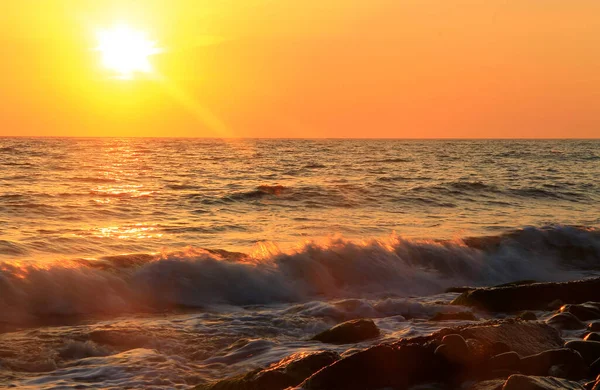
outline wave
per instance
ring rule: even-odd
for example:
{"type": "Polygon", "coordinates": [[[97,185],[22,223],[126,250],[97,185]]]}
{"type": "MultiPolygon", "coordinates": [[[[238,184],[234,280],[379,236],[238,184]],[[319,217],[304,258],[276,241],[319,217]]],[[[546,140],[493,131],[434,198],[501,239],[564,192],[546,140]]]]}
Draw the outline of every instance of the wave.
{"type": "Polygon", "coordinates": [[[561,185],[554,185],[550,188],[545,184],[546,189],[537,187],[513,188],[503,188],[490,184],[479,181],[453,181],[432,185],[424,185],[416,186],[410,189],[411,192],[430,193],[444,196],[448,195],[453,196],[477,195],[481,196],[488,195],[493,195],[511,197],[539,199],[579,201],[589,199],[589,196],[578,192],[571,186],[567,184],[561,185]]]}
{"type": "Polygon", "coordinates": [[[68,180],[73,182],[94,183],[114,183],[118,182],[118,180],[113,178],[99,177],[73,177],[68,179],[68,180]]]}
{"type": "Polygon", "coordinates": [[[304,165],[303,169],[304,168],[309,169],[314,169],[327,168],[327,166],[323,164],[317,163],[311,163],[304,165]]]}
{"type": "Polygon", "coordinates": [[[459,285],[493,285],[524,279],[551,281],[572,279],[600,269],[600,232],[590,228],[557,226],[543,228],[527,228],[491,237],[467,238],[452,241],[410,240],[395,236],[385,240],[369,240],[358,243],[338,238],[322,243],[311,242],[294,251],[281,252],[273,245],[260,244],[255,254],[234,253],[221,250],[188,249],[184,251],[155,254],[142,254],[106,257],[94,260],[74,260],[51,262],[0,262],[0,322],[35,323],[49,316],[113,315],[118,313],[162,310],[177,308],[204,308],[216,305],[244,305],[309,302],[315,300],[394,296],[402,297],[440,293],[449,287],[459,285]]]}
{"type": "Polygon", "coordinates": [[[241,200],[254,199],[261,198],[267,196],[278,196],[290,190],[289,188],[281,185],[259,185],[255,190],[243,192],[236,193],[229,196],[228,195],[228,199],[235,200],[241,200]]]}

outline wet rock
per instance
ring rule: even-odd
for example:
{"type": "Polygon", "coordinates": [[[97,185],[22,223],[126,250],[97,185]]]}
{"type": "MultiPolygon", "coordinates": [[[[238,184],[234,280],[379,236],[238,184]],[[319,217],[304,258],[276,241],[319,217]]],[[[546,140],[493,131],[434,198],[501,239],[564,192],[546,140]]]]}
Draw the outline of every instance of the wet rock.
{"type": "Polygon", "coordinates": [[[470,387],[469,386],[469,390],[501,390],[505,382],[505,380],[500,379],[495,379],[491,380],[488,380],[476,383],[470,387]]]}
{"type": "Polygon", "coordinates": [[[496,355],[511,351],[509,346],[505,343],[501,342],[494,342],[491,346],[491,347],[490,351],[492,355],[496,355]]]}
{"type": "Polygon", "coordinates": [[[436,364],[432,349],[416,345],[407,345],[397,348],[387,345],[378,345],[344,358],[319,371],[303,382],[300,387],[307,390],[362,390],[387,388],[404,389],[413,384],[436,380],[439,366],[436,364]]]}
{"type": "Polygon", "coordinates": [[[480,360],[480,361],[488,359],[490,355],[490,350],[485,344],[480,341],[476,339],[471,338],[466,340],[465,340],[467,345],[470,357],[474,360],[480,360]]]}
{"type": "Polygon", "coordinates": [[[380,331],[373,321],[368,319],[358,319],[342,323],[316,335],[310,340],[316,340],[324,343],[337,344],[355,343],[374,338],[379,337],[380,331]]]}
{"type": "Polygon", "coordinates": [[[339,353],[329,351],[320,351],[322,352],[304,353],[300,353],[292,355],[264,369],[255,370],[247,374],[240,376],[223,380],[216,383],[196,386],[196,390],[279,390],[291,387],[296,386],[316,372],[340,359],[339,353]]]}
{"type": "Polygon", "coordinates": [[[435,314],[429,321],[451,321],[449,320],[456,321],[477,321],[477,318],[472,312],[466,311],[465,312],[449,313],[442,313],[440,312],[435,314]]]}
{"type": "Polygon", "coordinates": [[[596,332],[600,331],[600,321],[595,321],[597,322],[591,322],[587,327],[588,331],[592,332],[596,332]]]}
{"type": "Polygon", "coordinates": [[[558,310],[562,313],[568,312],[572,314],[580,320],[583,321],[591,320],[600,318],[600,310],[591,305],[583,304],[576,305],[568,304],[569,305],[564,305],[558,310]]]}
{"type": "Polygon", "coordinates": [[[583,340],[588,341],[600,341],[600,334],[592,332],[586,335],[583,340]]]}
{"type": "Polygon", "coordinates": [[[590,365],[590,374],[595,377],[599,376],[600,374],[600,358],[596,360],[590,365]]]}
{"type": "Polygon", "coordinates": [[[585,324],[572,314],[567,312],[563,312],[554,315],[545,322],[550,325],[559,329],[564,330],[572,330],[583,329],[585,328],[585,324]]]}
{"type": "Polygon", "coordinates": [[[576,382],[552,377],[527,376],[518,374],[509,377],[502,389],[505,390],[554,390],[558,389],[571,390],[584,390],[583,386],[576,382]]]}
{"type": "Polygon", "coordinates": [[[464,338],[458,334],[453,334],[442,337],[442,343],[435,351],[435,355],[452,363],[461,365],[468,364],[470,360],[470,354],[468,346],[464,338]]]}
{"type": "Polygon", "coordinates": [[[575,341],[570,341],[565,344],[565,348],[569,348],[578,352],[579,352],[587,364],[591,364],[600,357],[600,342],[592,341],[581,341],[577,340],[575,341]]]}
{"type": "Polygon", "coordinates": [[[537,318],[536,314],[530,311],[524,311],[516,317],[525,321],[536,321],[537,319],[537,318]]]}
{"type": "Polygon", "coordinates": [[[507,352],[495,356],[490,359],[489,364],[491,371],[500,370],[508,370],[517,369],[520,367],[521,359],[519,355],[515,352],[507,352]]]}
{"type": "Polygon", "coordinates": [[[544,310],[552,301],[561,300],[566,303],[583,303],[595,298],[600,287],[600,278],[592,278],[583,280],[560,283],[537,283],[525,285],[490,288],[480,288],[463,293],[452,302],[452,304],[474,307],[484,310],[496,312],[513,312],[523,310],[544,310]]]}
{"type": "Polygon", "coordinates": [[[557,366],[562,366],[561,370],[564,372],[564,377],[571,379],[580,379],[586,376],[588,371],[586,363],[580,354],[574,350],[565,348],[550,350],[538,354],[525,357],[521,359],[520,367],[522,374],[542,376],[548,375],[552,367],[557,366]]]}
{"type": "Polygon", "coordinates": [[[476,339],[484,344],[490,353],[490,357],[499,353],[496,351],[492,352],[496,343],[500,342],[508,346],[509,351],[514,351],[522,356],[526,356],[538,353],[543,351],[562,347],[564,343],[557,330],[543,323],[532,322],[506,321],[493,325],[469,326],[457,332],[465,338],[469,339],[471,338],[476,339]]]}

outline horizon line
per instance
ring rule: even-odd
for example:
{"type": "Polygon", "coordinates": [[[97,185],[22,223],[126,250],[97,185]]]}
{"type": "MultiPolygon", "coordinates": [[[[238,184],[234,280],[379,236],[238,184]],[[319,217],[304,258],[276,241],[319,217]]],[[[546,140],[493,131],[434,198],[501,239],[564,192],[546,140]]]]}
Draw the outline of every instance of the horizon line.
{"type": "Polygon", "coordinates": [[[600,137],[594,138],[572,137],[556,137],[542,138],[524,137],[520,138],[508,137],[431,137],[427,138],[411,137],[201,137],[157,136],[61,136],[43,135],[37,136],[29,135],[25,136],[15,135],[0,135],[0,139],[14,138],[33,139],[112,139],[116,138],[125,139],[194,139],[217,140],[416,140],[420,141],[433,140],[533,140],[600,140],[600,137]]]}

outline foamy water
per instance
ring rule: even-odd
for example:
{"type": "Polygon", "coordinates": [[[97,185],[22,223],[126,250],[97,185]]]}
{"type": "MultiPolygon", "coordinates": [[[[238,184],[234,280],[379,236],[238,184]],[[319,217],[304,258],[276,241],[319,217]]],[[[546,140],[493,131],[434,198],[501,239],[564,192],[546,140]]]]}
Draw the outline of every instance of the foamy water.
{"type": "MultiPolygon", "coordinates": [[[[459,285],[486,286],[523,279],[568,280],[597,273],[600,268],[600,185],[600,141],[493,141],[287,140],[11,139],[0,139],[0,319],[4,333],[0,335],[0,385],[36,388],[74,387],[105,388],[139,387],[184,388],[266,365],[292,353],[328,348],[342,352],[388,339],[426,334],[448,324],[427,322],[434,313],[461,310],[447,304],[456,294],[444,294],[446,288],[459,285]],[[346,319],[373,317],[383,332],[381,339],[354,346],[327,346],[307,340],[316,333],[346,319]]],[[[495,313],[477,313],[485,319],[495,313]]]]}

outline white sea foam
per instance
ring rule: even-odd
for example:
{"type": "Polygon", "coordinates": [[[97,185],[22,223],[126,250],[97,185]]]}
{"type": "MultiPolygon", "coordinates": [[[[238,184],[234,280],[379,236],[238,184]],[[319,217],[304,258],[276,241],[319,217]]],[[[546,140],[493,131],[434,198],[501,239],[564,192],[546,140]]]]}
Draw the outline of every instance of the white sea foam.
{"type": "Polygon", "coordinates": [[[513,234],[476,240],[461,240],[449,242],[419,241],[393,237],[387,240],[372,240],[360,243],[337,239],[322,244],[310,243],[297,250],[288,252],[264,251],[262,257],[231,257],[202,250],[191,250],[152,256],[115,257],[94,261],[67,261],[47,263],[1,263],[0,268],[0,320],[7,322],[26,322],[49,316],[64,315],[111,314],[188,307],[205,308],[217,305],[246,305],[307,302],[315,300],[389,296],[394,297],[420,296],[440,293],[447,287],[459,285],[491,285],[526,279],[549,281],[573,279],[600,268],[600,239],[596,231],[566,227],[544,229],[526,229],[513,234]]]}

